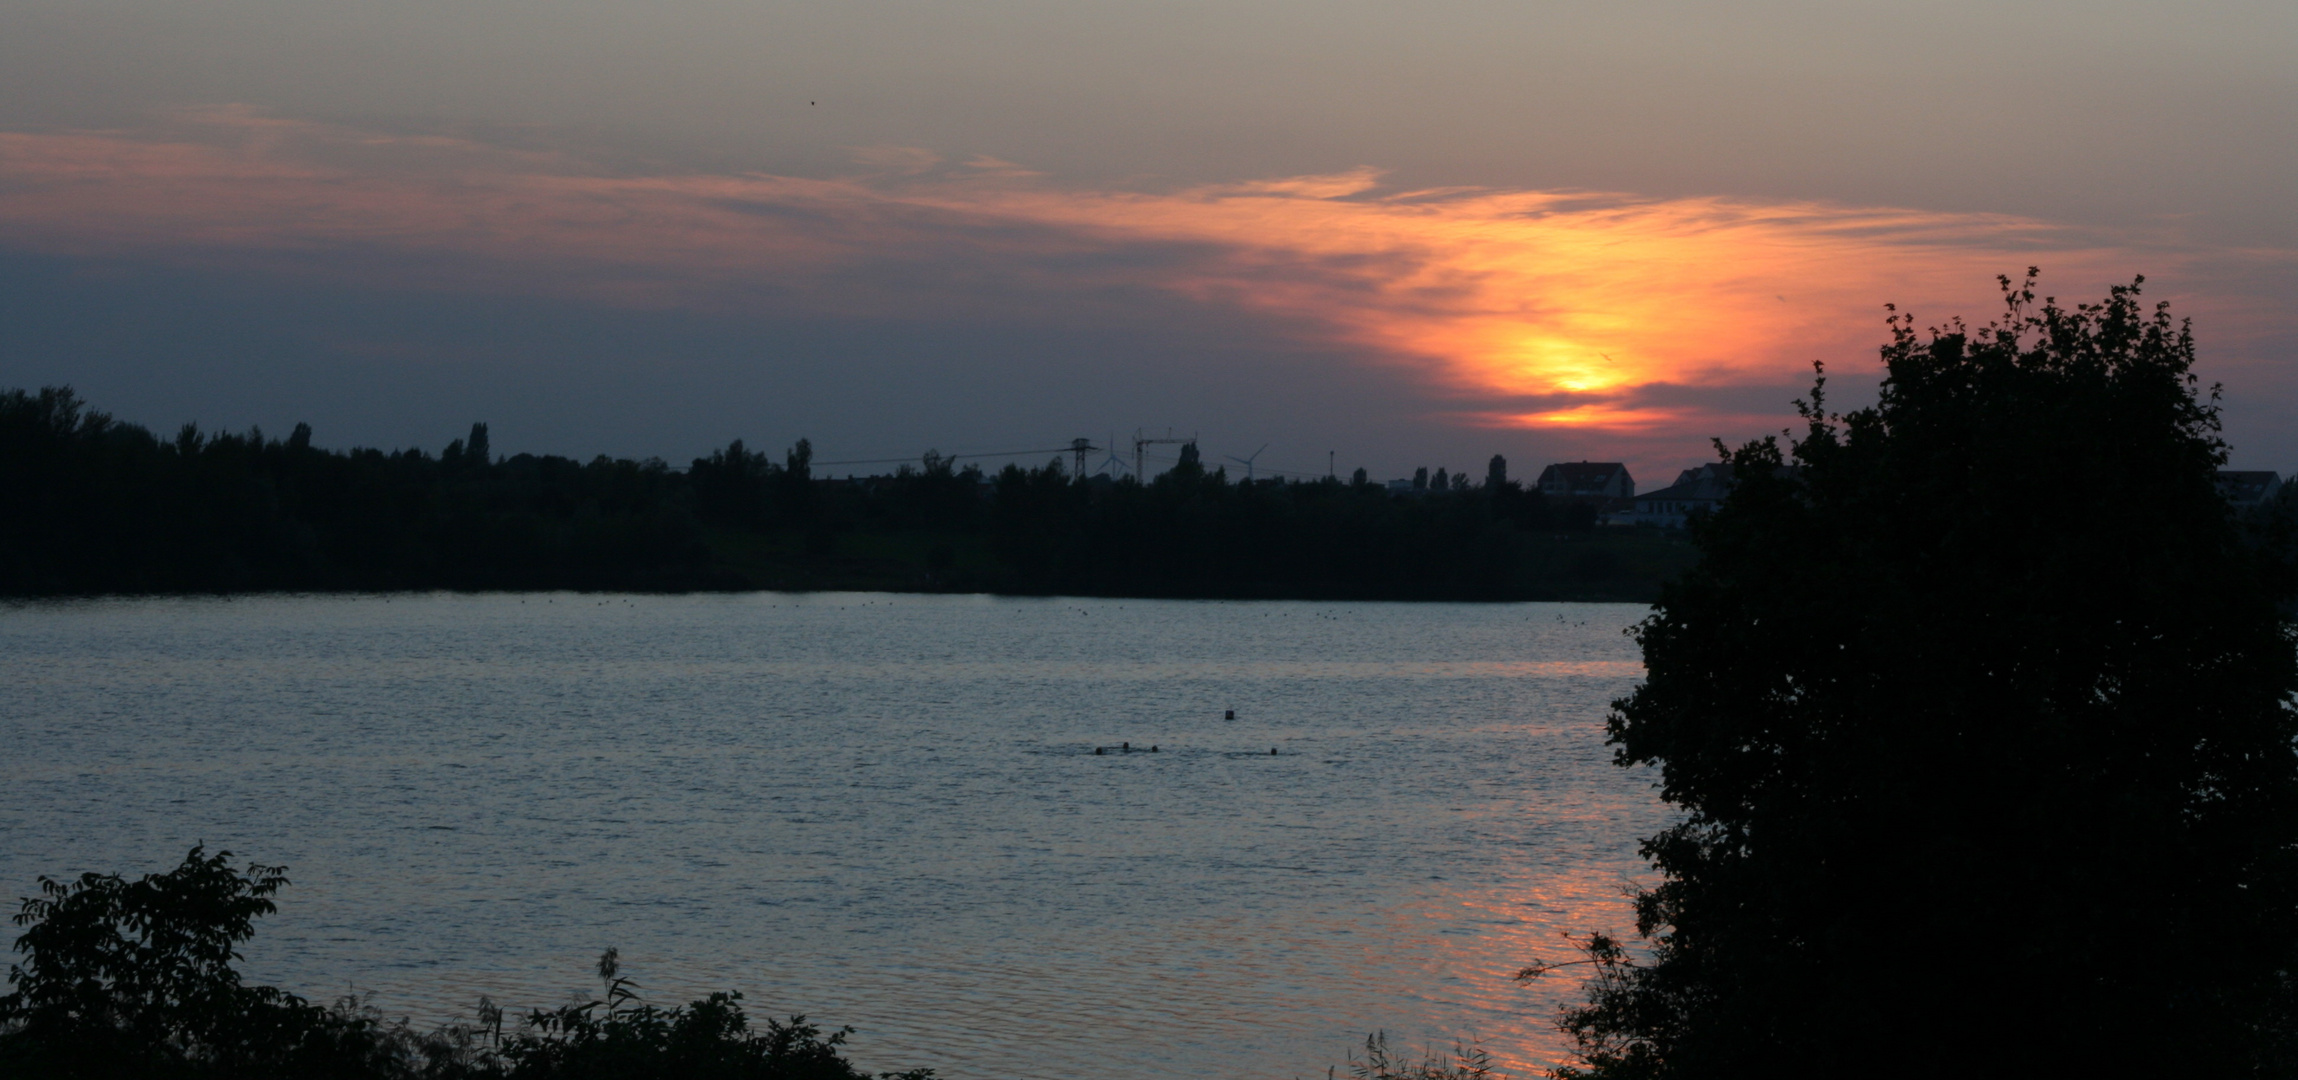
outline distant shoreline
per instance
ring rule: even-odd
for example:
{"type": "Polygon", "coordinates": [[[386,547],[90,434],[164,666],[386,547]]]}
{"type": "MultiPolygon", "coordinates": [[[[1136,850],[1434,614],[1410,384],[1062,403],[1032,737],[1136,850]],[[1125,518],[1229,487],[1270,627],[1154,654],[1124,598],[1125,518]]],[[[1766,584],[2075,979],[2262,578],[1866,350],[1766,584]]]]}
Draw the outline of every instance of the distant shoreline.
{"type": "Polygon", "coordinates": [[[98,600],[175,599],[411,597],[442,594],[462,596],[541,596],[559,594],[586,596],[666,596],[772,594],[799,596],[848,593],[931,596],[969,596],[1014,599],[1144,600],[1188,602],[1430,604],[1578,603],[1650,606],[1654,599],[1593,594],[1490,596],[1302,595],[1208,595],[1007,591],[980,589],[827,584],[817,587],[746,586],[650,589],[612,588],[472,588],[410,586],[399,588],[267,588],[236,590],[120,591],[0,595],[0,605],[14,606],[98,600]]]}
{"type": "Polygon", "coordinates": [[[1075,475],[1058,455],[1036,469],[1010,465],[992,474],[932,453],[882,476],[836,479],[816,476],[803,438],[777,461],[736,441],[679,471],[658,460],[493,455],[484,423],[440,452],[320,449],[306,424],[277,439],[258,430],[207,434],[188,424],[170,440],[87,408],[69,388],[0,394],[0,593],[7,597],[424,591],[589,592],[864,591],[1186,599],[1650,602],[1698,557],[1683,534],[1645,526],[1599,526],[1603,498],[1552,495],[1509,478],[1504,458],[1491,456],[1479,481],[1440,468],[1395,486],[1366,478],[1234,479],[1184,444],[1179,464],[1147,480],[1075,475]]]}

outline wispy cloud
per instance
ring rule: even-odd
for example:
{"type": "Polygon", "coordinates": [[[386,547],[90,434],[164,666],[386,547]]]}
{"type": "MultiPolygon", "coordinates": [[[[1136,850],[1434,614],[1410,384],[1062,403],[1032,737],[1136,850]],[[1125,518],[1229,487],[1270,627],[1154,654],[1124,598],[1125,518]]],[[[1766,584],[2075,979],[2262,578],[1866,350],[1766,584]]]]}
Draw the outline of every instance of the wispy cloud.
{"type": "Polygon", "coordinates": [[[11,247],[187,260],[278,261],[300,273],[405,274],[341,255],[374,249],[433,257],[422,277],[377,285],[570,295],[641,307],[952,319],[1108,302],[1113,290],[1148,288],[1267,318],[1290,334],[1421,370],[1447,415],[1462,423],[1639,433],[1738,415],[1736,389],[1791,384],[1811,360],[1871,348],[1886,298],[1939,314],[1970,309],[1993,274],[2043,262],[2074,296],[2182,256],[2161,248],[2146,255],[2026,218],[1807,203],[1474,189],[1386,191],[1376,169],[1159,191],[1064,189],[1023,166],[984,155],[954,165],[926,149],[878,146],[855,151],[858,174],[840,178],[619,172],[566,154],[508,149],[469,139],[370,132],[224,109],[189,115],[161,130],[0,134],[0,229],[11,247]]]}

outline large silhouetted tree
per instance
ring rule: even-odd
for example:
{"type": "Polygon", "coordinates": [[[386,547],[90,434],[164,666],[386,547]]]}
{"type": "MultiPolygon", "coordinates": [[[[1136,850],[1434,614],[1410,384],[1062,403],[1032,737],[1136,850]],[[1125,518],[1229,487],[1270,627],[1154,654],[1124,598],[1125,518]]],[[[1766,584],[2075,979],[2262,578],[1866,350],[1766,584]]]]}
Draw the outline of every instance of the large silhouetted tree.
{"type": "Polygon", "coordinates": [[[1815,388],[1800,440],[1750,443],[1729,456],[1740,482],[1720,511],[1694,529],[1702,558],[1639,628],[1648,681],[1616,706],[1609,731],[1622,765],[1656,764],[1681,821],[1643,846],[1664,879],[1637,900],[1651,956],[1636,964],[1616,940],[1595,939],[1590,1002],[1564,1015],[1594,1075],[1613,1077],[2290,1075],[2291,979],[2298,925],[2298,790],[2292,629],[2277,608],[2291,582],[2213,489],[2213,470],[2225,461],[2214,392],[2199,392],[2189,327],[2141,306],[2136,282],[2095,305],[2034,307],[2033,276],[2021,287],[2004,280],[2009,316],[1975,331],[1959,323],[1923,334],[1895,313],[1879,403],[1833,417],[1815,388]]]}

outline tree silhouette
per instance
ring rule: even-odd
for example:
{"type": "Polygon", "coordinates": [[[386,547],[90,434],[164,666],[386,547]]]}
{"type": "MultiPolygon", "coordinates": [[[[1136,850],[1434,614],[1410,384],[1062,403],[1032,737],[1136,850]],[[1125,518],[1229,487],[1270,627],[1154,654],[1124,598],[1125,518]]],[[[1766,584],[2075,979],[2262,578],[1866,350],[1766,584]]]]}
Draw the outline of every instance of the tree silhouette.
{"type": "Polygon", "coordinates": [[[1563,1016],[1587,1063],[1559,1074],[1622,1077],[2289,1075],[2298,919],[2298,775],[2293,634],[2275,605],[2291,593],[2285,562],[2247,538],[2212,482],[2224,457],[2214,391],[2198,390],[2190,328],[2140,304],[2137,282],[2095,305],[2034,307],[2033,274],[2020,286],[2003,279],[2008,316],[1974,331],[1958,323],[1924,334],[1894,312],[1880,402],[1842,417],[1824,412],[1824,378],[1802,408],[1807,429],[1785,452],[1770,438],[1728,454],[1739,482],[1722,509],[1692,529],[1702,557],[1639,628],[1648,681],[1616,706],[1609,730],[1621,765],[1658,764],[1663,795],[1683,816],[1642,848],[1664,879],[1636,901],[1648,962],[1608,937],[1589,940],[1590,1002],[1563,1016]]]}
{"type": "Polygon", "coordinates": [[[490,450],[490,442],[486,423],[475,422],[465,443],[465,454],[473,465],[483,468],[494,462],[490,450]]]}

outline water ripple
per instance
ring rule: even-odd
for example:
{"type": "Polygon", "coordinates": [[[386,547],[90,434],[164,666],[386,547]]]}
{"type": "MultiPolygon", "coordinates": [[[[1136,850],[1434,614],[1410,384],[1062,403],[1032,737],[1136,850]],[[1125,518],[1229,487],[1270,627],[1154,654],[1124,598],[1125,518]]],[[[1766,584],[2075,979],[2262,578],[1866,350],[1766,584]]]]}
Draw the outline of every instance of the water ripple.
{"type": "Polygon", "coordinates": [[[1605,710],[1643,670],[1623,631],[1642,609],[1596,605],[1251,604],[865,595],[601,597],[563,595],[104,601],[0,606],[0,729],[15,752],[0,758],[0,879],[28,893],[37,873],[162,869],[199,840],[293,868],[282,908],[247,949],[249,976],[320,998],[360,988],[388,1010],[434,1020],[467,1012],[477,997],[547,1007],[588,989],[589,962],[608,944],[658,1002],[740,987],[756,1009],[855,1025],[858,1059],[874,1069],[931,1065],[949,1077],[1315,1075],[1376,1028],[1410,1044],[1477,1036],[1516,1073],[1560,1052],[1549,1018],[1572,986],[1508,981],[1528,957],[1562,955],[1561,932],[1626,928],[1636,840],[1664,822],[1645,776],[1612,768],[1600,737],[1605,710]]]}

